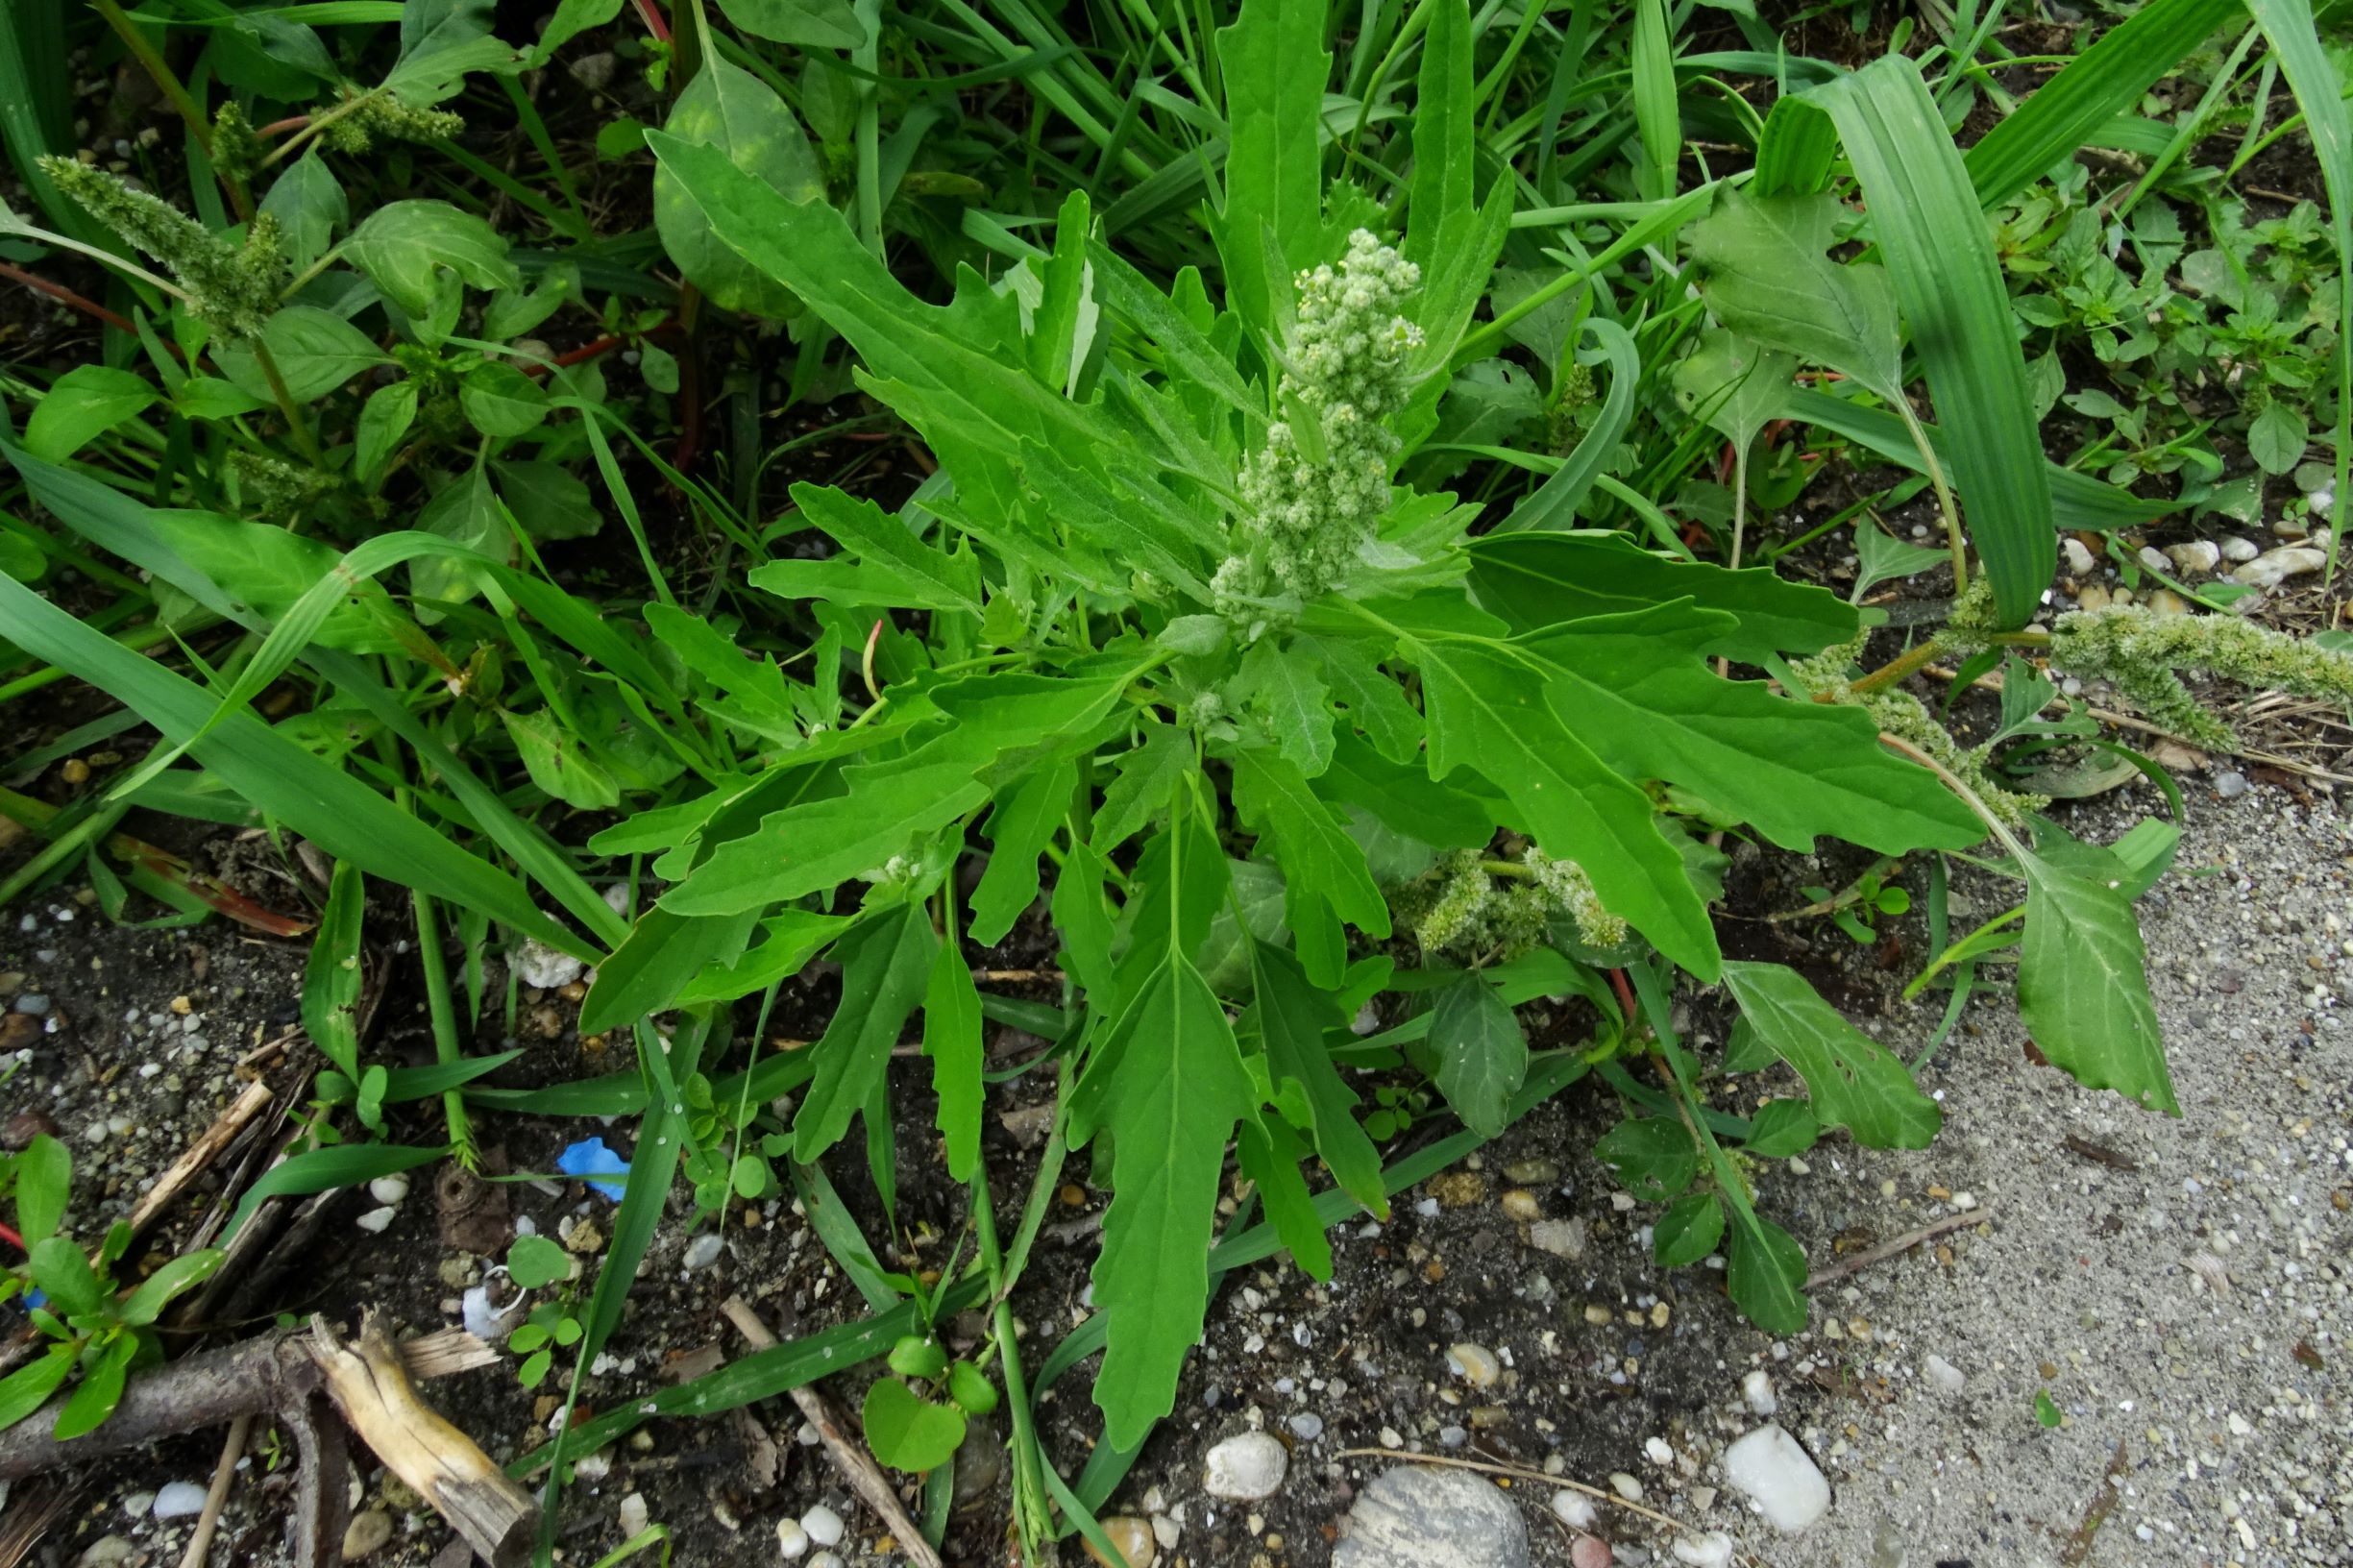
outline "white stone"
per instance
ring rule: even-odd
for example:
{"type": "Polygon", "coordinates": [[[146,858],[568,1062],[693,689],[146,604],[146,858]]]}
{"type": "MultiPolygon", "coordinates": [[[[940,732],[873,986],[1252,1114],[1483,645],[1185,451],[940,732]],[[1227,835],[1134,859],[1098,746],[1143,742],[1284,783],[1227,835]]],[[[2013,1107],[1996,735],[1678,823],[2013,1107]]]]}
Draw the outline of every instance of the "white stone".
{"type": "Polygon", "coordinates": [[[1747,1373],[1742,1384],[1743,1399],[1753,1413],[1762,1416],[1769,1416],[1777,1412],[1778,1403],[1770,1376],[1761,1368],[1747,1373]]]}
{"type": "Polygon", "coordinates": [[[1645,1452],[1652,1463],[1662,1467],[1670,1465],[1674,1458],[1674,1450],[1663,1438],[1654,1435],[1645,1441],[1645,1452]]]}
{"type": "Polygon", "coordinates": [[[1283,1484],[1287,1467],[1287,1452],[1277,1438],[1261,1432],[1248,1432],[1225,1439],[1212,1448],[1205,1460],[1204,1487],[1212,1496],[1238,1501],[1257,1500],[1272,1495],[1283,1484]]]}
{"type": "Polygon", "coordinates": [[[2170,571],[2170,564],[2165,554],[2152,547],[2145,546],[2138,551],[2138,559],[2142,565],[2152,572],[2165,573],[2170,571]]]}
{"type": "Polygon", "coordinates": [[[1638,1479],[1627,1472],[1614,1472],[1608,1478],[1612,1490],[1625,1501],[1636,1503],[1641,1502],[1645,1494],[1643,1485],[1638,1479]]]}
{"type": "Polygon", "coordinates": [[[2240,563],[2253,560],[2260,552],[2260,547],[2250,540],[2237,536],[2228,536],[2220,541],[2219,549],[2222,558],[2235,563],[2240,563]]]}
{"type": "Polygon", "coordinates": [[[1966,1381],[1965,1375],[1942,1356],[1931,1353],[1924,1360],[1923,1366],[1924,1374],[1929,1383],[1946,1394],[1958,1394],[1963,1390],[1966,1381]]]}
{"type": "Polygon", "coordinates": [[[1677,1561],[1698,1568],[1728,1568],[1733,1560],[1736,1548],[1731,1538],[1720,1531],[1711,1531],[1700,1536],[1679,1536],[1672,1545],[1672,1553],[1677,1561]]]}
{"type": "Polygon", "coordinates": [[[821,1551],[810,1559],[809,1568],[845,1568],[844,1560],[835,1553],[828,1551],[821,1551]]]}
{"type": "Polygon", "coordinates": [[[1797,1441],[1776,1424],[1759,1427],[1732,1444],[1724,1454],[1723,1466],[1727,1481],[1735,1489],[1749,1497],[1776,1529],[1787,1533],[1802,1531],[1821,1519],[1829,1507],[1831,1490],[1819,1468],[1797,1441]]]}
{"type": "Polygon", "coordinates": [[[1573,1530],[1583,1531],[1591,1529],[1598,1517],[1598,1507],[1592,1499],[1581,1492],[1563,1489],[1556,1492],[1551,1499],[1551,1510],[1564,1524],[1573,1530]]]}
{"type": "Polygon", "coordinates": [[[204,1509],[208,1493],[205,1486],[189,1482],[174,1482],[161,1486],[155,1495],[149,1510],[157,1520],[166,1520],[196,1515],[204,1509]]]}
{"type": "Polygon", "coordinates": [[[781,1556],[788,1560],[797,1559],[808,1553],[811,1543],[808,1533],[796,1519],[786,1518],[778,1521],[776,1528],[777,1544],[781,1556]]]}
{"type": "Polygon", "coordinates": [[[800,1526],[813,1542],[822,1548],[830,1548],[841,1543],[846,1531],[844,1521],[836,1512],[821,1503],[807,1510],[800,1518],[800,1526]]]}
{"type": "Polygon", "coordinates": [[[1447,1354],[1448,1370],[1477,1390],[1492,1386],[1500,1378],[1500,1365],[1494,1354],[1482,1345],[1470,1342],[1461,1342],[1451,1346],[1447,1354]]]}
{"type": "Polygon", "coordinates": [[[2170,547],[2165,551],[2183,575],[2200,575],[2214,572],[2221,557],[2220,548],[2213,541],[2199,540],[2170,547]]]}
{"type": "Polygon", "coordinates": [[[723,1245],[722,1236],[714,1231],[698,1236],[687,1247],[683,1260],[684,1267],[690,1270],[699,1270],[710,1266],[719,1261],[723,1245]]]}
{"type": "Polygon", "coordinates": [[[2326,563],[2326,551],[2314,547],[2291,545],[2278,548],[2264,553],[2235,568],[2229,575],[2231,580],[2259,588],[2274,587],[2289,577],[2319,572],[2326,563]]]}
{"type": "Polygon", "coordinates": [[[584,961],[548,946],[527,936],[509,954],[517,973],[525,985],[542,990],[555,990],[578,978],[586,968],[584,961]]]}
{"type": "Polygon", "coordinates": [[[409,1179],[404,1173],[392,1173],[371,1180],[368,1190],[379,1205],[395,1206],[404,1200],[410,1188],[409,1179]]]}
{"type": "Polygon", "coordinates": [[[619,1526],[625,1540],[633,1538],[646,1530],[650,1521],[650,1508],[642,1493],[632,1491],[622,1499],[617,1511],[619,1526]]]}
{"type": "Polygon", "coordinates": [[[396,1216],[396,1210],[388,1205],[367,1211],[359,1215],[355,1222],[359,1229],[373,1234],[380,1234],[387,1228],[396,1216]]]}
{"type": "Polygon", "coordinates": [[[2095,570],[2096,560],[2089,549],[2080,541],[2071,536],[2062,540],[2062,548],[2069,571],[2078,577],[2088,575],[2095,570]]]}

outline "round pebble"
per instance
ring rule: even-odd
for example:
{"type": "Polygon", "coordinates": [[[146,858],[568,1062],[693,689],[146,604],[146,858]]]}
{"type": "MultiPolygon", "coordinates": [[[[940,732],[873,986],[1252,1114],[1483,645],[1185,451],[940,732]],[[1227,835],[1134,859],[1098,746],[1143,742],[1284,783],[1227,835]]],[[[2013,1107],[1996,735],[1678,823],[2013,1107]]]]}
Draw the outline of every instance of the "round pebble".
{"type": "Polygon", "coordinates": [[[1229,1437],[1213,1446],[1205,1458],[1204,1487],[1212,1496],[1238,1501],[1257,1500],[1273,1494],[1282,1484],[1287,1469],[1288,1453],[1278,1439],[1263,1432],[1247,1432],[1229,1437]]]}
{"type": "Polygon", "coordinates": [[[821,1504],[812,1507],[801,1516],[799,1523],[811,1541],[823,1548],[830,1548],[839,1544],[844,1537],[846,1527],[840,1516],[828,1507],[821,1504]]]}
{"type": "Polygon", "coordinates": [[[189,1482],[174,1482],[164,1485],[156,1492],[149,1509],[157,1520],[167,1520],[196,1515],[203,1510],[208,1494],[205,1486],[189,1482]]]}
{"type": "Polygon", "coordinates": [[[1447,1364],[1450,1371],[1475,1388],[1489,1388],[1500,1379],[1501,1366],[1494,1353],[1474,1342],[1460,1342],[1451,1346],[1447,1354],[1447,1364]]]}

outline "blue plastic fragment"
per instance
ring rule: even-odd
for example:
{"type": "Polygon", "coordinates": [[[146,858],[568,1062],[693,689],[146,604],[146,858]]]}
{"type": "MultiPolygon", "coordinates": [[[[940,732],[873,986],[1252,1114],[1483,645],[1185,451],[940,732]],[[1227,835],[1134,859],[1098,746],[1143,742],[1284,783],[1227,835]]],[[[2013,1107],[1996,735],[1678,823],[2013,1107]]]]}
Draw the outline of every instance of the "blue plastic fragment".
{"type": "Polygon", "coordinates": [[[600,1136],[570,1144],[557,1158],[557,1167],[566,1175],[584,1180],[589,1187],[614,1202],[621,1200],[630,1168],[628,1163],[606,1145],[600,1136]],[[615,1176],[618,1180],[599,1179],[615,1176]]]}

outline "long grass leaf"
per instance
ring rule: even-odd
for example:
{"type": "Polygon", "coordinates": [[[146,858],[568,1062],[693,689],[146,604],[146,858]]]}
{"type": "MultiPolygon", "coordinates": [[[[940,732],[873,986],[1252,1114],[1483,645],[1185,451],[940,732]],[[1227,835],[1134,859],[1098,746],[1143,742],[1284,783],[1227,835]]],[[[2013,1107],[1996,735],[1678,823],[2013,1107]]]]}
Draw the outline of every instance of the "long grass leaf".
{"type": "MultiPolygon", "coordinates": [[[[1902,422],[1894,414],[1817,391],[1793,386],[1784,392],[1776,406],[1776,417],[1797,420],[1837,432],[1892,463],[1913,472],[1923,472],[1922,456],[1902,422]]],[[[2046,478],[2050,488],[2053,525],[2057,530],[2109,532],[2139,526],[2182,509],[2182,502],[2139,497],[2089,475],[2047,462],[2046,478]]],[[[1935,425],[1923,426],[1942,462],[1951,465],[1951,444],[1935,425]]]]}
{"type": "MultiPolygon", "coordinates": [[[[382,796],[248,714],[238,713],[193,746],[194,754],[239,795],[336,859],[349,859],[361,870],[489,916],[559,948],[594,959],[599,951],[542,912],[526,889],[509,874],[462,849],[382,796]]],[[[137,711],[173,742],[190,741],[210,715],[214,702],[205,690],[83,625],[15,580],[0,574],[0,633],[29,651],[110,694],[137,711]]]]}
{"type": "MultiPolygon", "coordinates": [[[[2339,322],[2353,320],[2353,129],[2343,98],[2343,85],[2317,35],[2309,0],[2247,0],[2247,8],[2262,29],[2300,106],[2329,198],[2331,229],[2339,259],[2339,322]]],[[[2341,343],[2336,355],[2335,494],[2347,496],[2348,459],[2353,456],[2353,357],[2341,343]]],[[[2329,531],[2328,571],[2333,578],[2342,525],[2329,531]]]]}
{"type": "Polygon", "coordinates": [[[1981,205],[1989,208],[2019,192],[2101,132],[2116,116],[2134,108],[2149,86],[2179,64],[2227,19],[2243,11],[2241,0],[2155,0],[2102,36],[1970,149],[1964,160],[1981,205]]]}
{"type": "Polygon", "coordinates": [[[1676,84],[1674,53],[1666,0],[1636,0],[1630,51],[1633,105],[1641,150],[1635,171],[1638,189],[1645,198],[1661,199],[1674,193],[1683,138],[1676,84]]]}
{"type": "Polygon", "coordinates": [[[1640,354],[1631,336],[1616,322],[1593,316],[1582,323],[1582,333],[1595,341],[1596,349],[1578,353],[1580,362],[1588,364],[1605,356],[1610,366],[1610,382],[1599,416],[1550,478],[1518,504],[1500,526],[1502,531],[1573,527],[1578,507],[1616,453],[1633,415],[1634,393],[1641,375],[1640,354]]]}
{"type": "Polygon", "coordinates": [[[1813,92],[1834,119],[1864,195],[1880,250],[1907,321],[1935,408],[1949,438],[1953,478],[2002,625],[2019,626],[2031,615],[2053,574],[2056,547],[2046,461],[2007,290],[1971,180],[1913,61],[1892,55],[1813,92]]]}

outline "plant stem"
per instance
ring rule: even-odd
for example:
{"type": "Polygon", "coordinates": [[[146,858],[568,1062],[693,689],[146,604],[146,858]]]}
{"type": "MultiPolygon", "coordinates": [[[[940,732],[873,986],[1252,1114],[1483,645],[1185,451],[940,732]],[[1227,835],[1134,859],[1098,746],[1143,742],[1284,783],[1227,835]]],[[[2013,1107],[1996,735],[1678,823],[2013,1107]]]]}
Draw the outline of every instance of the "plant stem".
{"type": "Polygon", "coordinates": [[[1005,1277],[1004,1260],[998,1241],[986,1170],[975,1173],[971,1185],[971,1204],[978,1248],[989,1276],[993,1306],[992,1327],[1006,1390],[1006,1407],[1012,1431],[1016,1527],[1021,1542],[1023,1561],[1040,1561],[1039,1547],[1051,1534],[1051,1518],[1042,1473],[1042,1457],[1035,1428],[1009,1295],[1014,1281],[1005,1277]]]}
{"type": "Polygon", "coordinates": [[[1900,396],[1891,400],[1912,438],[1937,498],[1950,551],[1954,581],[1954,594],[1956,600],[1968,585],[1967,549],[1957,510],[1941,463],[1927,435],[1906,399],[1900,396]]]}
{"type": "Polygon", "coordinates": [[[44,294],[107,325],[127,333],[136,332],[134,324],[120,314],[83,296],[70,288],[8,263],[0,261],[0,278],[6,278],[44,294]]]}
{"type": "Polygon", "coordinates": [[[310,463],[317,468],[325,468],[324,455],[306,421],[294,401],[270,350],[261,338],[256,337],[249,343],[257,365],[261,372],[297,445],[310,463]]]}
{"type": "Polygon", "coordinates": [[[1881,744],[1915,761],[1930,771],[1984,821],[1990,831],[2012,854],[2023,862],[2027,850],[1966,782],[1924,749],[1902,737],[1882,730],[1878,738],[1881,744]]]}
{"type": "MultiPolygon", "coordinates": [[[[1924,640],[1888,663],[1849,684],[1846,690],[1851,695],[1866,693],[1893,684],[1925,666],[1942,650],[1936,639],[1932,637],[1924,640]]],[[[1816,700],[1830,700],[1826,695],[1816,700]]]]}
{"type": "MultiPolygon", "coordinates": [[[[421,891],[411,892],[421,962],[437,1063],[447,1066],[460,1061],[461,1053],[432,896],[421,891]]],[[[471,1173],[478,1170],[478,1159],[461,1090],[449,1090],[442,1096],[450,1142],[462,1167],[471,1173]]]]}

